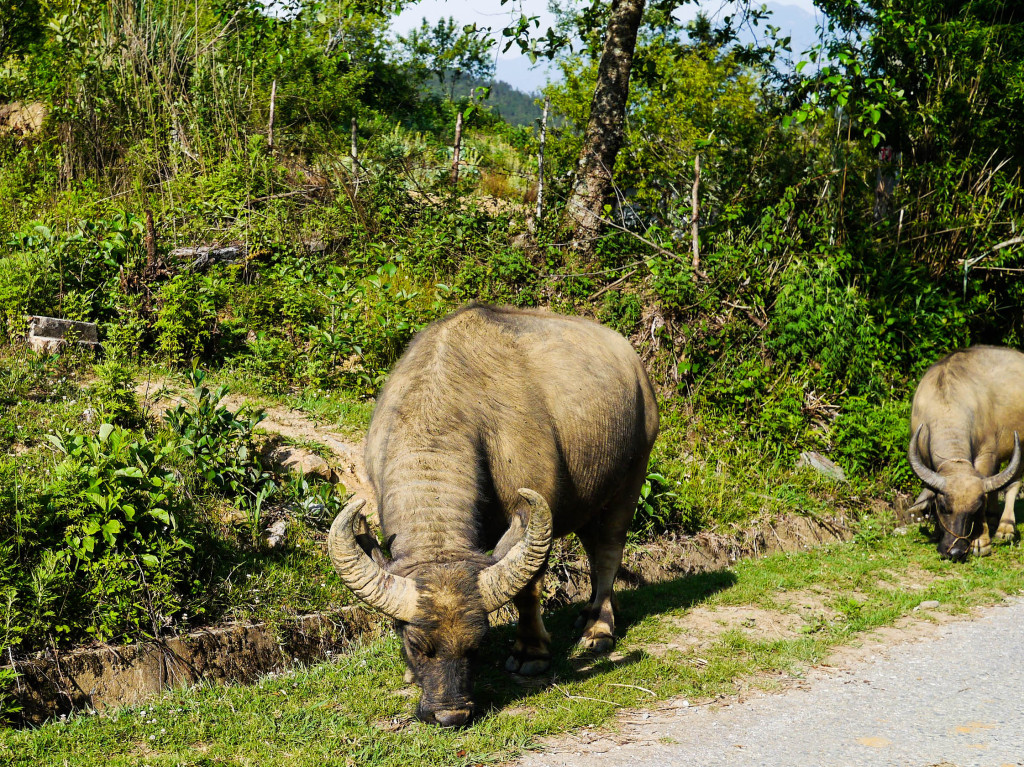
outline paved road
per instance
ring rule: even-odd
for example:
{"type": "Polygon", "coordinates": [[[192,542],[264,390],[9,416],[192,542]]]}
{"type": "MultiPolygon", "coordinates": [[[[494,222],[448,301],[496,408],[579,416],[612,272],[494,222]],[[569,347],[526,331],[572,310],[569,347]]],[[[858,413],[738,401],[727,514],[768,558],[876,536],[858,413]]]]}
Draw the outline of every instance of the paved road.
{"type": "Polygon", "coordinates": [[[1024,599],[1016,598],[989,610],[976,620],[944,624],[926,641],[890,647],[870,659],[810,680],[804,687],[779,694],[761,694],[744,702],[721,708],[697,707],[630,715],[622,731],[609,737],[594,732],[550,744],[548,751],[526,755],[520,767],[634,767],[677,765],[704,767],[760,765],[794,767],[995,767],[1024,764],[1024,599]]]}

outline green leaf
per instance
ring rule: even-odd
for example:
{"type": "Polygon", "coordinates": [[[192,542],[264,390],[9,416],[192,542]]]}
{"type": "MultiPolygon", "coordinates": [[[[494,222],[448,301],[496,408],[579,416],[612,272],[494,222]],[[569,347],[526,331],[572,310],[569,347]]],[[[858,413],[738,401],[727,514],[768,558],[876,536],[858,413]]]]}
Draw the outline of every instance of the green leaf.
{"type": "Polygon", "coordinates": [[[165,509],[159,508],[149,509],[147,514],[155,518],[168,526],[171,522],[169,513],[165,509]]]}
{"type": "Polygon", "coordinates": [[[105,442],[115,428],[113,424],[105,423],[100,426],[98,434],[100,442],[105,442]]]}
{"type": "Polygon", "coordinates": [[[67,455],[68,451],[62,440],[58,437],[48,433],[45,437],[57,450],[67,455]]]}

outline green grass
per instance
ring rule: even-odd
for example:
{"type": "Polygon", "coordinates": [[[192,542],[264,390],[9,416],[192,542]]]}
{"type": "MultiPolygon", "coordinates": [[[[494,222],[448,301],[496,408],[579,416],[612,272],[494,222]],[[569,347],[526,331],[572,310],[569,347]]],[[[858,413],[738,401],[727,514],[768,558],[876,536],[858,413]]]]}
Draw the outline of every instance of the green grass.
{"type": "Polygon", "coordinates": [[[290,396],[284,401],[290,406],[305,413],[315,420],[324,422],[349,436],[357,436],[365,433],[368,428],[374,405],[373,401],[359,398],[349,392],[342,390],[325,391],[308,389],[296,396],[290,396]]]}
{"type": "Polygon", "coordinates": [[[0,733],[0,761],[18,765],[349,765],[466,765],[499,762],[529,747],[540,737],[608,723],[617,710],[678,695],[696,701],[734,692],[738,681],[768,684],[780,674],[798,676],[809,665],[823,661],[832,649],[906,616],[923,600],[938,599],[944,612],[961,613],[1024,589],[1024,555],[1019,544],[998,547],[992,557],[959,565],[941,561],[924,535],[914,530],[903,536],[863,535],[854,543],[748,561],[721,571],[620,593],[618,653],[609,658],[592,660],[572,653],[572,608],[555,611],[546,619],[554,637],[554,679],[538,687],[514,685],[498,670],[512,635],[512,627],[495,628],[485,652],[476,692],[485,714],[466,730],[448,731],[409,720],[416,694],[403,685],[397,641],[392,637],[363,644],[337,660],[266,679],[254,686],[209,686],[170,693],[145,706],[119,710],[100,716],[79,716],[35,729],[0,733]],[[654,651],[678,629],[675,625],[696,607],[768,610],[798,616],[799,629],[778,639],[733,627],[709,638],[698,649],[654,651]],[[821,602],[819,610],[800,609],[793,600],[811,593],[821,602]]]}

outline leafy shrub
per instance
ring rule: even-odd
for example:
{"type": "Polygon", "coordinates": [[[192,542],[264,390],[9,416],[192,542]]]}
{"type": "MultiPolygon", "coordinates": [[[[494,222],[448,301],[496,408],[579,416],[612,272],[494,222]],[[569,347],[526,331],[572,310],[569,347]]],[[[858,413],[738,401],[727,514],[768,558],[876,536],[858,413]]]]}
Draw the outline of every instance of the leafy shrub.
{"type": "Polygon", "coordinates": [[[671,503],[676,494],[668,490],[669,480],[658,472],[651,472],[645,478],[637,503],[637,509],[633,517],[630,536],[640,540],[649,538],[670,528],[674,522],[671,503]]]}
{"type": "Polygon", "coordinates": [[[229,390],[224,386],[211,389],[204,385],[205,374],[196,368],[189,372],[189,379],[193,386],[192,396],[188,404],[180,404],[165,414],[166,421],[172,430],[183,438],[178,449],[194,461],[200,474],[212,488],[224,496],[237,499],[239,503],[258,514],[260,506],[273,489],[271,478],[259,465],[254,443],[254,430],[263,417],[262,411],[249,414],[233,412],[221,403],[229,390]]]}
{"type": "Polygon", "coordinates": [[[9,342],[23,337],[27,329],[24,320],[26,314],[49,313],[55,304],[57,289],[57,275],[50,260],[44,255],[31,252],[16,252],[0,260],[0,332],[2,339],[9,342]]]}
{"type": "Polygon", "coordinates": [[[842,463],[855,474],[867,476],[875,472],[887,471],[890,478],[896,485],[907,487],[915,479],[912,471],[904,459],[909,441],[910,402],[902,399],[889,399],[877,404],[862,396],[851,396],[844,400],[842,410],[832,426],[829,436],[836,456],[840,457],[842,463]]]}
{"type": "Polygon", "coordinates": [[[92,399],[101,420],[125,428],[140,428],[143,424],[143,417],[134,386],[135,381],[134,372],[129,366],[115,359],[111,359],[93,368],[96,378],[92,386],[92,399]]]}
{"type": "MultiPolygon", "coordinates": [[[[175,590],[187,568],[188,556],[194,547],[189,540],[175,473],[164,466],[167,459],[180,447],[176,441],[164,439],[148,440],[108,423],[101,425],[97,435],[50,436],[50,443],[67,458],[56,467],[55,479],[45,496],[50,523],[62,531],[63,545],[42,558],[33,575],[43,594],[71,586],[77,593],[78,613],[87,619],[86,631],[102,641],[126,634],[156,635],[166,618],[178,609],[180,597],[175,590]]],[[[40,618],[52,620],[50,631],[70,634],[72,621],[65,612],[45,611],[40,618]]]]}
{"type": "Polygon", "coordinates": [[[103,346],[107,359],[127,363],[136,362],[140,359],[144,345],[150,337],[149,325],[142,315],[139,297],[119,294],[112,299],[117,318],[104,325],[105,337],[103,346]]]}
{"type": "Polygon", "coordinates": [[[196,274],[186,273],[176,276],[161,288],[159,293],[157,315],[154,327],[157,332],[157,345],[159,353],[174,364],[182,364],[189,360],[200,356],[208,349],[216,321],[216,301],[212,281],[196,274]]]}

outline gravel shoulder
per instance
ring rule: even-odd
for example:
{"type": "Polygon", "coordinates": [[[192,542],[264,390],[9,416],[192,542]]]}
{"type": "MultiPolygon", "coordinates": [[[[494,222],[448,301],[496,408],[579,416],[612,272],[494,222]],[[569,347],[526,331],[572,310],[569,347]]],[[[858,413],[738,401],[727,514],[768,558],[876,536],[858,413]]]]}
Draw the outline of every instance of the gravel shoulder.
{"type": "Polygon", "coordinates": [[[917,624],[898,638],[891,633],[841,651],[782,693],[755,693],[747,698],[696,706],[676,699],[653,711],[631,711],[619,717],[613,730],[589,731],[546,742],[544,750],[528,754],[516,763],[520,767],[607,767],[633,765],[698,764],[702,767],[764,765],[859,767],[980,767],[1024,764],[1024,598],[1014,597],[995,607],[976,613],[972,620],[917,624]]]}

